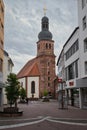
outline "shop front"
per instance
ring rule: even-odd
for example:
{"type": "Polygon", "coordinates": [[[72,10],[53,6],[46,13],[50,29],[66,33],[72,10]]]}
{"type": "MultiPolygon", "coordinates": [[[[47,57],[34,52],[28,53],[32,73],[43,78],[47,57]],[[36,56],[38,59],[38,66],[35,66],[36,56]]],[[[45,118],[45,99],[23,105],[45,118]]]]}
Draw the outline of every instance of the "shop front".
{"type": "Polygon", "coordinates": [[[79,107],[79,89],[73,88],[72,89],[68,89],[66,90],[68,102],[68,105],[76,107],[79,107]]]}
{"type": "Polygon", "coordinates": [[[79,96],[80,108],[83,109],[87,109],[87,76],[86,78],[78,79],[76,82],[77,88],[79,88],[79,96]]]}

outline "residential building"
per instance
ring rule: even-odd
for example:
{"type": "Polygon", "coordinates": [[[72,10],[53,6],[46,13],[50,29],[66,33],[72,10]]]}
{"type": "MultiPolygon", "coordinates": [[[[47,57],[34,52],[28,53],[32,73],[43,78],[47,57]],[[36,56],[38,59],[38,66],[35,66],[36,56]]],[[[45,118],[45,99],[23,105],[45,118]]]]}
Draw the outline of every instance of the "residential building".
{"type": "Polygon", "coordinates": [[[65,76],[66,86],[65,86],[66,88],[68,99],[69,100],[68,103],[73,106],[77,106],[78,108],[79,104],[79,94],[78,90],[76,86],[76,82],[79,76],[80,76],[80,72],[78,70],[80,69],[79,62],[79,57],[80,59],[79,54],[79,27],[77,27],[73,32],[67,41],[64,46],[64,52],[65,56],[64,61],[65,59],[64,63],[65,61],[65,76]]]}
{"type": "Polygon", "coordinates": [[[3,54],[4,46],[4,5],[3,0],[0,0],[0,107],[2,104],[2,96],[3,82],[3,64],[4,52],[3,54]]]}
{"type": "MultiPolygon", "coordinates": [[[[58,81],[65,81],[65,64],[64,64],[64,49],[63,48],[59,56],[58,61],[57,61],[57,65],[58,65],[58,81]]],[[[61,88],[64,90],[64,87],[65,87],[64,84],[58,83],[58,87],[57,90],[55,91],[60,92],[61,88]],[[63,86],[62,86],[63,85],[63,86]],[[62,87],[63,87],[63,88],[62,87]]]]}
{"type": "MultiPolygon", "coordinates": [[[[14,65],[12,59],[10,58],[8,53],[4,50],[4,54],[3,67],[3,83],[5,84],[7,80],[7,76],[11,73],[12,73],[12,69],[14,65]]],[[[7,104],[7,99],[5,93],[5,89],[3,87],[3,104],[7,104]]]]}
{"type": "Polygon", "coordinates": [[[79,78],[76,83],[77,83],[77,87],[79,87],[80,95],[80,108],[87,108],[87,0],[78,0],[78,16],[79,32],[79,52],[80,50],[79,55],[79,67],[80,65],[79,71],[80,75],[79,78]]]}
{"type": "MultiPolygon", "coordinates": [[[[64,55],[64,65],[63,65],[65,68],[65,78],[66,84],[65,86],[66,94],[68,98],[68,104],[70,104],[70,105],[82,108],[87,108],[87,1],[85,0],[78,0],[78,25],[80,26],[75,28],[75,29],[69,38],[66,42],[63,47],[64,55]]],[[[59,55],[58,61],[60,60],[60,56],[59,55]]],[[[59,62],[57,63],[58,67],[59,67],[59,62]]],[[[63,78],[63,75],[62,76],[63,78]]]]}

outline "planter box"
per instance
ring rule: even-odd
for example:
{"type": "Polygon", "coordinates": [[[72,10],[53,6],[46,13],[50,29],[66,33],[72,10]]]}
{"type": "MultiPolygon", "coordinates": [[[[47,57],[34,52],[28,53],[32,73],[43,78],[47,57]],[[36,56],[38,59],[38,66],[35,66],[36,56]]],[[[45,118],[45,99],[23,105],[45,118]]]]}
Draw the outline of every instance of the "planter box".
{"type": "Polygon", "coordinates": [[[19,111],[19,108],[11,107],[7,107],[2,110],[4,111],[0,111],[0,116],[3,117],[13,117],[22,116],[23,115],[23,111],[19,111]]]}

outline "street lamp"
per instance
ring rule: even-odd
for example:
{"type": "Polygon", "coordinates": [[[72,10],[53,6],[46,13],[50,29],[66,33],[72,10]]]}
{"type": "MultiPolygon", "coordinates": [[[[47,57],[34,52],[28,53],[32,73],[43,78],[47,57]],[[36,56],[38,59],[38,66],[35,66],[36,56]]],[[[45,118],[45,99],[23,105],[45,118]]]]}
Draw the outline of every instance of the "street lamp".
{"type": "Polygon", "coordinates": [[[63,86],[65,83],[66,82],[61,79],[63,78],[58,78],[58,83],[62,84],[61,85],[60,94],[59,93],[60,99],[60,103],[61,107],[59,108],[64,109],[65,107],[65,100],[63,96],[64,95],[63,92],[64,94],[63,86]]]}

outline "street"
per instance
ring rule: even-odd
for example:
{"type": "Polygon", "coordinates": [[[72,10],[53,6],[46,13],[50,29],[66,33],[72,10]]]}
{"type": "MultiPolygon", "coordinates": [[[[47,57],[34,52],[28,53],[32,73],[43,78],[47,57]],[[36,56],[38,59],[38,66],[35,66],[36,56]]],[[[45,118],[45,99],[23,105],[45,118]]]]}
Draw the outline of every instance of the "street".
{"type": "Polygon", "coordinates": [[[14,130],[19,130],[17,129],[26,130],[36,130],[34,129],[41,130],[69,130],[67,129],[72,130],[84,130],[82,129],[86,130],[87,128],[87,110],[82,110],[78,108],[76,108],[69,106],[68,109],[58,109],[58,102],[56,100],[52,100],[49,102],[42,102],[41,100],[39,101],[33,101],[28,103],[30,104],[20,104],[18,105],[21,111],[22,109],[23,111],[23,116],[21,117],[4,117],[0,117],[0,129],[3,130],[1,129],[7,130],[5,129],[14,130]]]}

